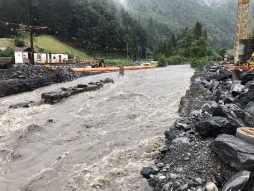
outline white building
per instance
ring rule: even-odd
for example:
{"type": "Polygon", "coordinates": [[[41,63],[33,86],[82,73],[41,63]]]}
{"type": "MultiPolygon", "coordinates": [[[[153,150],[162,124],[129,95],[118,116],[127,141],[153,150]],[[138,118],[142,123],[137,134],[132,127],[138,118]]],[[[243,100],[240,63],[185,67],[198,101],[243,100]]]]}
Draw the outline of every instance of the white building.
{"type": "Polygon", "coordinates": [[[24,63],[30,63],[31,53],[31,48],[27,47],[16,47],[14,50],[15,60],[15,64],[24,63]]]}
{"type": "Polygon", "coordinates": [[[43,53],[34,53],[34,62],[37,63],[67,63],[68,61],[68,54],[59,54],[43,53]]]}
{"type": "MultiPolygon", "coordinates": [[[[43,53],[34,53],[34,63],[36,64],[53,63],[67,63],[68,61],[68,54],[61,54],[43,53]]],[[[15,58],[15,62],[16,64],[21,63],[32,63],[30,62],[31,56],[31,48],[27,47],[16,47],[14,50],[15,58]]]]}

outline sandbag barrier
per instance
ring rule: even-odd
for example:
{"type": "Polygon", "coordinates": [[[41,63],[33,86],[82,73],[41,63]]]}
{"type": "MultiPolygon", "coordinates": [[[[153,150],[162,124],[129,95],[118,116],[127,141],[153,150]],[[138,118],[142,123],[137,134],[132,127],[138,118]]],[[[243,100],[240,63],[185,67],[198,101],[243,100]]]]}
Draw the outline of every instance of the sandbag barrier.
{"type": "MultiPolygon", "coordinates": [[[[118,71],[119,69],[119,67],[102,67],[100,68],[71,68],[73,71],[82,73],[87,72],[102,71],[106,72],[113,71],[118,71]]],[[[124,70],[129,70],[144,69],[154,68],[157,66],[155,65],[148,65],[146,66],[126,66],[125,65],[124,70]]]]}
{"type": "Polygon", "coordinates": [[[68,88],[62,88],[59,90],[55,91],[45,92],[41,94],[41,97],[44,101],[44,103],[49,104],[54,104],[61,101],[62,99],[70,97],[70,96],[84,92],[91,91],[95,91],[101,88],[107,83],[114,83],[113,79],[107,78],[105,80],[101,80],[97,82],[91,82],[87,84],[79,84],[76,86],[68,88]]]}

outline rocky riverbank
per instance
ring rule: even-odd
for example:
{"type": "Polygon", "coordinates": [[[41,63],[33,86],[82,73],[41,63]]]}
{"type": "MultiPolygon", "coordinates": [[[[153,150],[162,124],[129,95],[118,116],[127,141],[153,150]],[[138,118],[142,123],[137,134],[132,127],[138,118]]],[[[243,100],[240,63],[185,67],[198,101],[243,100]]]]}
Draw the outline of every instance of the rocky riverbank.
{"type": "Polygon", "coordinates": [[[37,88],[49,85],[55,83],[59,83],[64,82],[71,81],[80,77],[97,74],[98,73],[82,73],[84,74],[77,73],[70,69],[50,69],[43,66],[35,65],[36,66],[23,64],[21,65],[16,65],[12,68],[8,69],[0,69],[0,97],[2,97],[18,93],[23,92],[31,91],[37,88]]]}
{"type": "Polygon", "coordinates": [[[185,96],[181,100],[179,111],[181,117],[176,120],[174,124],[169,130],[165,131],[166,142],[164,148],[158,153],[153,156],[155,165],[152,167],[145,167],[141,170],[141,174],[148,180],[150,186],[147,190],[163,191],[183,190],[214,191],[219,190],[226,191],[233,190],[237,191],[239,190],[250,191],[254,189],[254,175],[251,173],[254,169],[254,146],[242,140],[235,137],[237,127],[254,127],[254,72],[243,73],[239,80],[233,80],[231,72],[217,64],[210,64],[195,73],[191,80],[191,85],[185,96]]]}

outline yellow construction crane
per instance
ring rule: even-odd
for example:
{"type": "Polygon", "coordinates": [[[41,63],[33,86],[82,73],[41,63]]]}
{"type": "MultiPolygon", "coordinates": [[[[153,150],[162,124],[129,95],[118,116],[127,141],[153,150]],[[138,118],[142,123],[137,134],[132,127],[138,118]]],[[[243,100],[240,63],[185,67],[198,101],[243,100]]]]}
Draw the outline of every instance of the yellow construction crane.
{"type": "Polygon", "coordinates": [[[237,18],[236,23],[236,29],[234,41],[234,51],[233,49],[234,62],[236,62],[238,58],[237,51],[238,44],[240,39],[247,39],[248,37],[248,23],[250,11],[250,0],[238,0],[237,18]]]}

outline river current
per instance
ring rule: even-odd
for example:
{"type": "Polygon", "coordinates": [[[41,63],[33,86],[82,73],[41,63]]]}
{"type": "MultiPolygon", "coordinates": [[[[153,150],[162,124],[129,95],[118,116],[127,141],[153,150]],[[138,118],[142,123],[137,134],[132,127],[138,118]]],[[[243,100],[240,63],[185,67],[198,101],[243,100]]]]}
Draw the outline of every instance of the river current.
{"type": "Polygon", "coordinates": [[[140,170],[144,167],[153,165],[152,155],[164,146],[164,131],[170,128],[178,116],[179,103],[181,98],[189,88],[190,79],[194,72],[188,64],[180,66],[170,66],[163,68],[129,71],[124,71],[125,75],[121,77],[118,72],[114,72],[80,78],[71,82],[57,84],[37,89],[33,91],[1,98],[0,99],[0,191],[107,191],[144,191],[148,183],[140,174],[140,170]],[[106,84],[98,91],[81,93],[70,97],[54,105],[44,104],[41,99],[41,93],[56,90],[62,87],[67,87],[103,80],[108,77],[112,78],[115,83],[106,84]],[[33,101],[32,107],[13,109],[8,106],[25,101],[33,101]]]}

